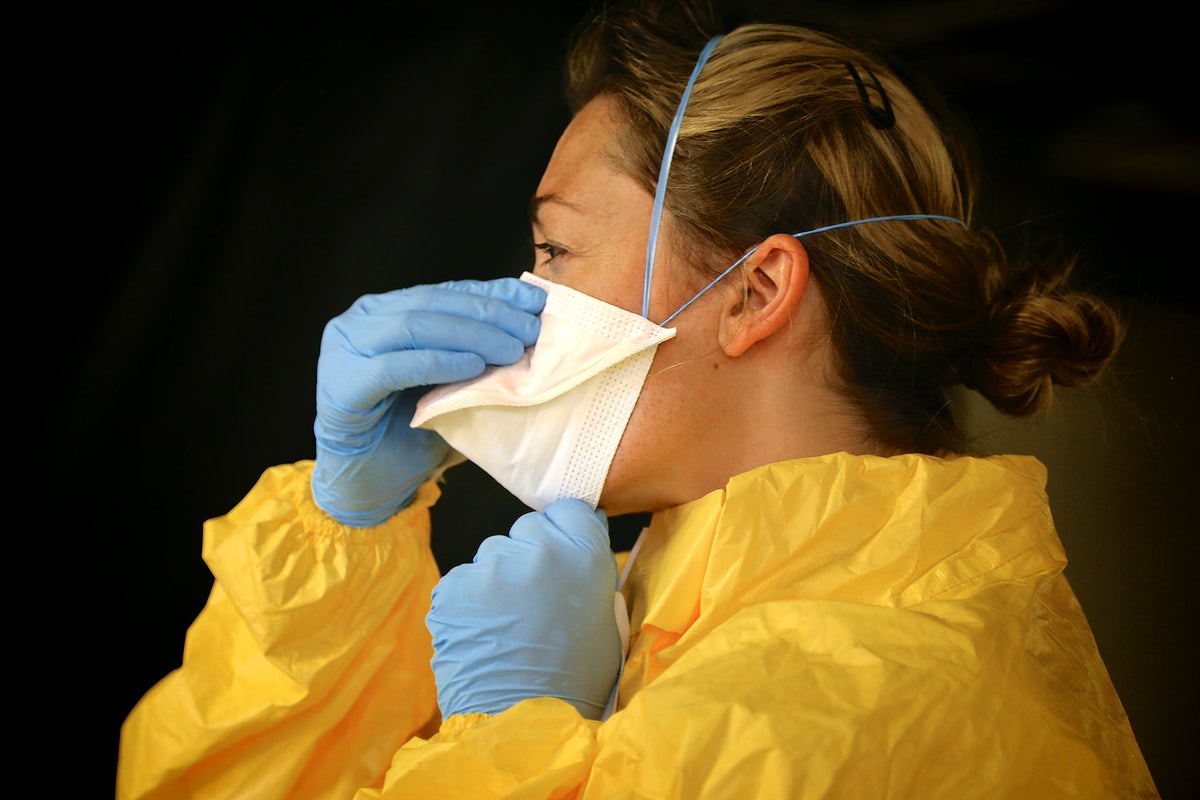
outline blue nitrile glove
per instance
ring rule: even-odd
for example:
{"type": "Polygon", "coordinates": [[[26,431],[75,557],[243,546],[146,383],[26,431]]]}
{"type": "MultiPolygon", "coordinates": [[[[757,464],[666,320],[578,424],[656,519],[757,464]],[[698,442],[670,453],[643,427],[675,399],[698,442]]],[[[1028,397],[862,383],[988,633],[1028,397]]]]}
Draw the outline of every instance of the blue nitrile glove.
{"type": "Polygon", "coordinates": [[[318,362],[315,423],[316,455],[311,484],[315,503],[341,523],[362,528],[381,523],[408,504],[420,485],[437,471],[451,450],[436,432],[409,427],[419,398],[432,385],[474,378],[488,365],[514,364],[537,339],[546,291],[514,277],[487,281],[454,281],[364,296],[325,326],[318,362]]]}
{"type": "Polygon", "coordinates": [[[580,500],[565,499],[553,502],[543,511],[521,515],[507,535],[485,538],[472,563],[455,566],[436,585],[426,623],[434,639],[432,663],[442,717],[471,712],[498,713],[529,697],[559,697],[572,705],[586,718],[600,720],[624,659],[621,638],[613,610],[618,577],[605,513],[580,500]]]}

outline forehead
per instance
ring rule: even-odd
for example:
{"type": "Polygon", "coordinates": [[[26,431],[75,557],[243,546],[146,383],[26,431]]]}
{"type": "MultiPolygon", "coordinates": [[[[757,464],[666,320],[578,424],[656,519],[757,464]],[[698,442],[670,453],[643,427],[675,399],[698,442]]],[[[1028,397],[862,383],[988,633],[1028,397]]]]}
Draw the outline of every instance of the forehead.
{"type": "Polygon", "coordinates": [[[582,204],[621,207],[619,198],[637,185],[619,167],[619,137],[623,130],[622,118],[613,100],[601,97],[588,102],[572,119],[560,138],[548,163],[537,191],[538,198],[550,198],[576,205],[582,204]]]}

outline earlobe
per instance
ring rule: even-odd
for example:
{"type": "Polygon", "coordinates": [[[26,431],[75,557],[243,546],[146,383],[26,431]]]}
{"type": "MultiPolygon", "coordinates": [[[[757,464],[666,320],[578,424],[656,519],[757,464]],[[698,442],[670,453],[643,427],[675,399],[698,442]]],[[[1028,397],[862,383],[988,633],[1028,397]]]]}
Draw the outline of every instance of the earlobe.
{"type": "Polygon", "coordinates": [[[721,319],[720,338],[725,355],[739,357],[757,343],[768,338],[786,326],[800,303],[807,285],[809,270],[807,251],[799,240],[787,234],[774,234],[763,241],[743,265],[735,280],[740,280],[738,302],[726,309],[721,319]]]}

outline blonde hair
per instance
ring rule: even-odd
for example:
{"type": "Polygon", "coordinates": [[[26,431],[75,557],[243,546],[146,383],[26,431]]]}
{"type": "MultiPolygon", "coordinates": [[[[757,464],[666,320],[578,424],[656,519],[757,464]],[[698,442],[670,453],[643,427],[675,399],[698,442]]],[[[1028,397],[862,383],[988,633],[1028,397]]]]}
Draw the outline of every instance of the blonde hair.
{"type": "MultiPolygon", "coordinates": [[[[1075,386],[1094,379],[1110,361],[1122,336],[1115,310],[1097,297],[1065,288],[1074,263],[1069,257],[1036,264],[1010,264],[995,235],[972,225],[975,174],[968,157],[883,59],[830,34],[793,25],[746,24],[725,34],[696,80],[677,139],[664,204],[678,224],[672,242],[710,277],[771,233],[795,233],[850,220],[883,215],[925,213],[956,217],[969,226],[934,220],[880,222],[827,232],[802,239],[828,306],[840,391],[857,407],[878,443],[894,451],[937,453],[964,447],[946,390],[961,384],[978,391],[1002,412],[1020,417],[1048,408],[1054,385],[1075,386]]],[[[568,98],[575,110],[602,94],[616,99],[627,120],[621,167],[653,194],[668,130],[682,91],[700,50],[717,29],[715,15],[701,4],[626,6],[590,22],[578,35],[568,56],[568,98]]]]}

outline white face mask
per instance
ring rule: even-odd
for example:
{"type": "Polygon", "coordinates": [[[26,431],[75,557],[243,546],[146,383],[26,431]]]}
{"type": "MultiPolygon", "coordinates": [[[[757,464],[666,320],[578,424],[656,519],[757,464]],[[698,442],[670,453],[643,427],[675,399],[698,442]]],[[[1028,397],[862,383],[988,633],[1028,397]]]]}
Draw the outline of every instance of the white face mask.
{"type": "Polygon", "coordinates": [[[520,279],[545,288],[547,296],[538,340],[517,364],[488,368],[477,378],[435,388],[420,399],[411,426],[436,431],[461,455],[472,461],[529,507],[540,512],[552,501],[565,497],[579,498],[596,507],[618,445],[639,396],[658,344],[673,337],[676,331],[568,287],[525,273],[520,279]]]}

